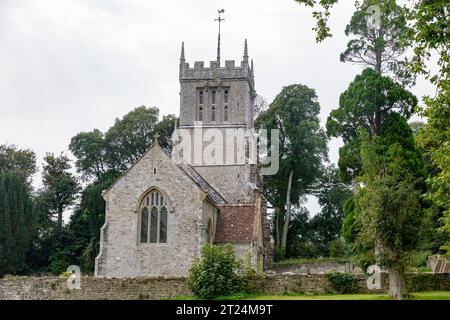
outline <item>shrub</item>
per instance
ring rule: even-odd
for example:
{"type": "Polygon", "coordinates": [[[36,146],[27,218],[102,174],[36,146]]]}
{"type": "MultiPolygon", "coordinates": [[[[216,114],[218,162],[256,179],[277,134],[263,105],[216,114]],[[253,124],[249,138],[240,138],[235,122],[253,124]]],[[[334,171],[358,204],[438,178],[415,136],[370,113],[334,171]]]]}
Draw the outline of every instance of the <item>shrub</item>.
{"type": "Polygon", "coordinates": [[[343,238],[339,238],[335,240],[330,242],[328,248],[330,257],[347,257],[351,255],[351,247],[347,244],[343,238]]]}
{"type": "Polygon", "coordinates": [[[190,289],[195,295],[203,299],[211,299],[220,296],[230,295],[238,292],[242,290],[243,286],[244,273],[241,264],[236,258],[231,245],[226,245],[225,247],[214,245],[205,245],[202,249],[202,255],[200,259],[195,261],[190,269],[187,281],[190,289]]]}
{"type": "Polygon", "coordinates": [[[65,271],[61,273],[60,273],[59,277],[62,278],[68,278],[74,273],[65,271]]]}
{"type": "Polygon", "coordinates": [[[328,280],[330,285],[333,289],[335,291],[338,293],[344,294],[349,293],[354,293],[358,291],[358,282],[354,275],[351,273],[332,272],[326,274],[328,280]]]}
{"type": "Polygon", "coordinates": [[[275,249],[274,247],[274,253],[273,257],[275,263],[276,262],[283,260],[285,257],[285,248],[281,247],[280,248],[276,247],[275,249]]]}
{"type": "Polygon", "coordinates": [[[427,266],[427,262],[428,256],[432,255],[432,252],[428,250],[426,251],[421,251],[413,252],[411,255],[411,266],[414,267],[418,268],[421,267],[425,267],[427,266]]]}

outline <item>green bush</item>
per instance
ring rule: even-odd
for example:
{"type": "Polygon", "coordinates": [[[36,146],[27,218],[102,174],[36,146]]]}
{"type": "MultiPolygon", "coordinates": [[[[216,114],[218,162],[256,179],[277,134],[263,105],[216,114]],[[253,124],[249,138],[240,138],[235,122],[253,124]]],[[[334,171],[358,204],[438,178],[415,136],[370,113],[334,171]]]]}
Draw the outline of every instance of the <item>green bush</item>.
{"type": "Polygon", "coordinates": [[[337,293],[343,294],[350,293],[354,293],[358,292],[358,282],[354,275],[351,273],[332,272],[326,274],[328,280],[331,287],[337,293]]]}
{"type": "Polygon", "coordinates": [[[347,244],[343,238],[339,238],[335,240],[330,242],[328,248],[329,253],[330,257],[347,257],[351,255],[352,251],[351,252],[351,247],[347,244]]]}
{"type": "Polygon", "coordinates": [[[195,261],[189,271],[188,279],[188,285],[191,291],[198,297],[204,299],[211,299],[216,297],[230,295],[239,292],[243,289],[245,274],[241,264],[236,258],[231,245],[222,246],[212,245],[205,245],[202,249],[202,255],[200,259],[195,261]]]}
{"type": "Polygon", "coordinates": [[[280,248],[276,247],[277,248],[274,248],[273,256],[274,262],[277,262],[283,260],[285,257],[285,248],[281,247],[280,248]]]}
{"type": "Polygon", "coordinates": [[[419,251],[412,253],[411,258],[411,266],[414,267],[418,268],[421,267],[425,267],[427,266],[427,262],[428,256],[432,255],[432,252],[429,250],[425,250],[427,251],[419,251]]]}

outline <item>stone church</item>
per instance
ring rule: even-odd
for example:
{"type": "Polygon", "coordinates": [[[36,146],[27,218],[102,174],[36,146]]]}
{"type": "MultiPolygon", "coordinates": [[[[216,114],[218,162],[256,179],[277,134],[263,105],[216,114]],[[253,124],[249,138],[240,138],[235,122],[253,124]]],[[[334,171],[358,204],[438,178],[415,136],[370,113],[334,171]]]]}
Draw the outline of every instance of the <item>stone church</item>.
{"type": "Polygon", "coordinates": [[[199,257],[203,244],[232,244],[237,257],[249,257],[255,267],[271,268],[272,258],[269,225],[266,214],[266,200],[262,192],[262,179],[259,168],[259,160],[251,161],[249,140],[253,139],[253,110],[256,95],[254,77],[253,61],[249,62],[247,43],[245,39],[243,59],[237,66],[234,60],[228,60],[222,65],[220,59],[220,35],[216,60],[205,66],[203,61],[197,62],[191,68],[185,60],[184,42],[182,46],[179,68],[180,94],[180,123],[172,138],[174,152],[169,155],[158,143],[157,137],[146,153],[107,190],[102,193],[106,203],[105,223],[100,230],[100,251],[95,261],[95,275],[102,277],[186,276],[194,259],[199,257]],[[234,153],[244,153],[243,158],[234,153]]]}

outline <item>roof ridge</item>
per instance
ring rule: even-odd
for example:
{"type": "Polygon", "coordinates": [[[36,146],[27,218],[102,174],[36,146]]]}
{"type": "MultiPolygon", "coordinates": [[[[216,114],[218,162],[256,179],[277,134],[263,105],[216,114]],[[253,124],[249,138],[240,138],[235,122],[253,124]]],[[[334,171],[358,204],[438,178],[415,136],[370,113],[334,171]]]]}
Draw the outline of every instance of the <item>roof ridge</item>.
{"type": "Polygon", "coordinates": [[[193,167],[187,163],[186,162],[182,162],[178,164],[178,165],[181,169],[195,181],[200,187],[202,189],[208,193],[215,202],[219,204],[222,202],[226,204],[228,204],[229,203],[221,193],[205,180],[205,178],[193,167]]]}

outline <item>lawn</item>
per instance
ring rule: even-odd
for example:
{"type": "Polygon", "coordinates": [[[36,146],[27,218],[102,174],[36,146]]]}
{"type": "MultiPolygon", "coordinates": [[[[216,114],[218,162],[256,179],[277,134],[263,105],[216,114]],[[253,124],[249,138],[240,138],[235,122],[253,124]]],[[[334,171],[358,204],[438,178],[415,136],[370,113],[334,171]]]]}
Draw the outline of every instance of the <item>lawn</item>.
{"type": "MultiPolygon", "coordinates": [[[[246,298],[252,300],[389,300],[391,299],[388,295],[384,294],[328,294],[326,295],[263,295],[252,297],[246,298]]],[[[430,292],[422,292],[412,293],[411,300],[450,300],[450,291],[434,291],[430,292]]]]}
{"type": "MultiPolygon", "coordinates": [[[[216,300],[392,300],[387,294],[333,294],[315,295],[297,294],[275,295],[269,295],[259,294],[257,295],[241,294],[230,296],[220,297],[216,300]]],[[[432,291],[428,292],[422,292],[412,293],[411,300],[450,300],[450,291],[432,291]]],[[[192,296],[181,296],[171,299],[178,300],[196,300],[196,298],[192,296]]]]}

